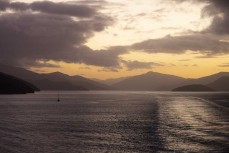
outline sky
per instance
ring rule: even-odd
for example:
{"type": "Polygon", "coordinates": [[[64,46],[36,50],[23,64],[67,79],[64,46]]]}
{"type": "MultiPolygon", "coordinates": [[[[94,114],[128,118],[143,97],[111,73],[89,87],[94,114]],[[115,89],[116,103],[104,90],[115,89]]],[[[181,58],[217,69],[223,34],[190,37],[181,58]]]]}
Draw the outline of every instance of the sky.
{"type": "Polygon", "coordinates": [[[212,74],[223,71],[229,72],[229,0],[115,0],[56,0],[48,1],[26,0],[0,0],[0,62],[25,68],[40,73],[48,73],[58,71],[71,75],[80,75],[91,78],[103,79],[137,75],[151,71],[175,75],[187,78],[196,78],[212,74]]]}

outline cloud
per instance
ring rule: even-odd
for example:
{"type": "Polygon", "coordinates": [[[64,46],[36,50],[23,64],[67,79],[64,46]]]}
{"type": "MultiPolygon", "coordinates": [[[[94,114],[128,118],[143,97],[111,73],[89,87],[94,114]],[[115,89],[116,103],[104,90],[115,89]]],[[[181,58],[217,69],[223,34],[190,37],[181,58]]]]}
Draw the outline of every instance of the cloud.
{"type": "Polygon", "coordinates": [[[198,67],[200,65],[196,64],[193,64],[192,67],[198,67]]]}
{"type": "Polygon", "coordinates": [[[49,1],[36,1],[38,2],[34,2],[29,5],[32,10],[37,11],[49,13],[58,14],[74,16],[79,17],[90,17],[95,15],[96,14],[96,10],[88,6],[84,5],[71,4],[65,3],[56,3],[49,1]]]}
{"type": "Polygon", "coordinates": [[[89,48],[85,46],[81,48],[80,47],[81,52],[78,52],[77,57],[77,61],[90,65],[94,65],[104,67],[110,67],[118,68],[120,65],[121,60],[120,55],[121,55],[127,52],[127,50],[126,48],[121,46],[111,47],[104,50],[98,50],[96,51],[89,48]]]}
{"type": "Polygon", "coordinates": [[[217,66],[222,67],[229,67],[229,63],[224,63],[220,65],[217,66]]]}
{"type": "MultiPolygon", "coordinates": [[[[106,2],[101,0],[92,1],[88,0],[79,2],[59,3],[48,1],[38,1],[30,3],[18,2],[10,2],[6,0],[0,0],[0,11],[5,11],[0,17],[0,61],[5,63],[23,66],[33,66],[37,67],[44,66],[48,67],[56,66],[45,63],[40,63],[36,61],[46,61],[50,60],[57,61],[62,61],[70,63],[85,63],[83,64],[105,67],[103,70],[108,71],[117,71],[120,67],[121,63],[125,65],[129,70],[144,68],[151,68],[159,64],[151,62],[129,61],[125,61],[119,56],[128,53],[128,51],[142,51],[148,53],[160,53],[181,54],[189,50],[204,54],[208,57],[219,54],[229,54],[229,43],[225,41],[221,41],[214,35],[208,33],[221,34],[228,34],[228,21],[229,16],[228,9],[228,2],[220,0],[216,1],[210,0],[200,0],[209,4],[203,11],[206,15],[215,17],[212,23],[205,31],[198,33],[191,33],[190,35],[176,36],[168,36],[158,39],[151,39],[127,46],[115,46],[100,50],[94,50],[84,45],[88,39],[92,37],[95,32],[101,32],[107,27],[113,24],[113,20],[105,14],[101,14],[98,6],[106,2]],[[11,9],[13,12],[7,13],[6,9],[11,9]],[[214,11],[209,8],[214,8],[214,11]],[[218,15],[223,13],[223,16],[218,15]]],[[[143,17],[146,14],[138,14],[143,17]]],[[[180,2],[182,0],[175,0],[180,2]]]]}
{"type": "Polygon", "coordinates": [[[192,51],[200,52],[207,55],[221,54],[225,53],[229,53],[229,43],[220,41],[216,38],[210,35],[202,34],[190,34],[192,35],[176,36],[167,36],[163,38],[157,39],[152,39],[148,40],[138,43],[132,45],[131,47],[136,50],[141,50],[148,53],[164,53],[179,54],[184,53],[189,50],[192,51]]]}
{"type": "Polygon", "coordinates": [[[202,12],[203,16],[212,16],[213,18],[213,20],[210,26],[205,30],[203,31],[208,32],[209,32],[217,34],[224,35],[229,34],[229,1],[225,0],[201,0],[207,2],[208,2],[208,4],[207,6],[203,8],[202,12]]]}
{"type": "Polygon", "coordinates": [[[47,63],[49,62],[47,61],[33,61],[29,60],[25,61],[26,60],[22,61],[23,63],[21,64],[25,66],[24,67],[29,69],[31,64],[32,66],[33,64],[33,68],[42,68],[46,67],[51,68],[58,68],[62,67],[58,64],[47,63]]]}
{"type": "Polygon", "coordinates": [[[119,69],[121,68],[111,67],[105,67],[97,71],[100,72],[119,72],[119,69]]]}
{"type": "Polygon", "coordinates": [[[14,3],[9,3],[11,4],[7,7],[17,11],[23,11],[29,9],[29,5],[27,3],[19,2],[12,2],[14,3]]]}
{"type": "Polygon", "coordinates": [[[91,7],[88,5],[81,5],[74,3],[57,3],[50,1],[36,1],[32,3],[16,2],[12,2],[10,3],[9,1],[1,0],[0,3],[0,10],[4,10],[7,8],[19,11],[24,11],[30,9],[33,11],[38,11],[44,13],[48,13],[55,14],[72,16],[84,18],[85,17],[91,17],[97,15],[98,13],[96,9],[96,8],[91,7]]]}
{"type": "MultiPolygon", "coordinates": [[[[222,35],[229,34],[229,1],[227,0],[188,0],[189,2],[202,3],[206,3],[207,5],[203,8],[202,12],[202,16],[205,17],[205,16],[209,16],[213,17],[213,20],[211,24],[208,28],[203,31],[222,35]]],[[[187,2],[187,0],[171,0],[179,3],[186,2],[187,2]]]]}
{"type": "Polygon", "coordinates": [[[127,67],[129,71],[136,69],[150,69],[156,66],[162,66],[162,65],[157,63],[151,62],[147,62],[133,61],[122,61],[123,64],[127,67]]]}
{"type": "MultiPolygon", "coordinates": [[[[26,8],[27,5],[38,4],[35,2],[31,4],[21,3],[10,3],[11,7],[14,7],[16,12],[12,13],[4,13],[0,15],[0,51],[1,55],[0,58],[1,62],[15,65],[20,64],[27,66],[33,63],[36,67],[37,63],[32,61],[46,60],[63,61],[73,63],[83,63],[102,66],[116,66],[119,58],[116,52],[109,51],[109,53],[105,51],[95,51],[85,46],[84,45],[88,38],[92,37],[94,33],[102,31],[113,22],[111,18],[103,14],[88,11],[84,12],[82,10],[88,10],[88,7],[84,7],[80,6],[82,9],[77,9],[75,12],[68,8],[70,4],[54,3],[50,3],[55,9],[61,7],[65,9],[56,9],[61,12],[49,11],[52,13],[47,13],[46,8],[41,10],[45,12],[35,13],[28,11],[23,11],[22,8],[26,8]],[[76,20],[70,15],[74,15],[84,18],[84,17],[89,17],[85,20],[80,18],[76,20]],[[114,57],[113,60],[110,56],[114,57]]],[[[77,8],[80,7],[75,5],[71,7],[77,8]]],[[[42,9],[44,7],[39,5],[42,9]]],[[[1,3],[6,1],[0,1],[1,3]]]]}
{"type": "Polygon", "coordinates": [[[191,59],[180,59],[182,60],[177,60],[183,62],[187,61],[191,61],[191,59]]]}
{"type": "Polygon", "coordinates": [[[4,11],[9,5],[9,1],[7,0],[0,0],[0,12],[1,10],[4,11]]]}

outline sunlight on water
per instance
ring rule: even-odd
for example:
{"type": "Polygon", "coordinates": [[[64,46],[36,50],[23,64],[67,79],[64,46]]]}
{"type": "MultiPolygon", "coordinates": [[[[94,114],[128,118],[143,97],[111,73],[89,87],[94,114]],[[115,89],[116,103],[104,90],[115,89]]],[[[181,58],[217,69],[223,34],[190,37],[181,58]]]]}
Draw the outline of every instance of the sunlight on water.
{"type": "MultiPolygon", "coordinates": [[[[174,98],[169,97],[169,99],[161,99],[161,113],[160,111],[161,119],[160,117],[161,123],[161,129],[165,136],[165,143],[170,150],[188,152],[188,151],[197,152],[209,152],[216,151],[220,148],[226,148],[228,143],[228,130],[229,126],[228,122],[228,118],[220,118],[223,114],[220,109],[213,107],[206,101],[199,99],[195,99],[188,97],[172,97],[174,98]]],[[[224,112],[224,115],[229,112],[224,112]]]]}
{"type": "Polygon", "coordinates": [[[57,93],[52,91],[33,94],[23,95],[4,95],[0,96],[0,153],[12,153],[16,152],[25,153],[41,153],[46,152],[50,153],[59,152],[64,153],[87,152],[218,152],[229,152],[229,128],[228,93],[181,93],[159,92],[105,92],[101,91],[97,92],[92,91],[86,92],[62,92],[60,95],[61,102],[57,102],[57,93]]]}

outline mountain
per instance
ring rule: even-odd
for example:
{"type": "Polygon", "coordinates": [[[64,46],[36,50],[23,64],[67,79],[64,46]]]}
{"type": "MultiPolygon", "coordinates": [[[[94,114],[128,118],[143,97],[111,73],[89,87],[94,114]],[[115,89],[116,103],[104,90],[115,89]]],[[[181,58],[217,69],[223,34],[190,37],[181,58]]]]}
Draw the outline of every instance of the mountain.
{"type": "Polygon", "coordinates": [[[142,91],[144,90],[148,91],[161,90],[172,90],[169,88],[166,87],[168,86],[175,86],[180,83],[185,81],[185,79],[183,78],[171,75],[158,73],[156,72],[149,72],[147,73],[127,78],[113,85],[113,87],[114,87],[121,90],[138,90],[142,91]]]}
{"type": "Polygon", "coordinates": [[[183,86],[196,84],[200,84],[208,86],[208,84],[213,82],[220,78],[225,76],[229,76],[229,72],[221,72],[207,76],[195,79],[184,79],[183,81],[176,83],[178,84],[169,85],[163,88],[162,87],[162,91],[164,89],[170,90],[169,89],[173,90],[172,89],[183,86]]]}
{"type": "Polygon", "coordinates": [[[41,78],[40,74],[32,72],[32,71],[27,70],[23,68],[11,66],[3,64],[0,63],[0,72],[2,72],[6,74],[12,75],[17,77],[28,81],[33,80],[37,80],[41,79],[41,78]]]}
{"type": "Polygon", "coordinates": [[[175,91],[190,92],[202,92],[211,91],[215,91],[215,90],[207,86],[199,84],[194,84],[192,85],[188,85],[176,88],[171,91],[175,91]]]}
{"type": "Polygon", "coordinates": [[[0,94],[19,94],[34,93],[35,91],[39,91],[39,89],[33,85],[25,81],[10,75],[5,74],[0,72],[0,94]]]}
{"type": "Polygon", "coordinates": [[[39,88],[43,90],[90,90],[86,88],[81,86],[74,85],[68,82],[59,82],[51,81],[47,79],[42,79],[40,80],[34,80],[30,81],[32,82],[39,88]]]}
{"type": "Polygon", "coordinates": [[[229,91],[229,77],[227,76],[223,76],[225,77],[221,77],[215,81],[207,85],[210,87],[218,91],[229,91]]]}
{"type": "Polygon", "coordinates": [[[30,71],[23,68],[16,67],[3,64],[0,64],[0,72],[6,73],[7,74],[12,75],[31,83],[38,87],[42,90],[108,90],[112,89],[112,88],[108,86],[86,78],[79,76],[71,76],[58,72],[51,73],[45,74],[41,74],[30,71]]]}
{"type": "Polygon", "coordinates": [[[91,90],[109,90],[113,89],[111,87],[101,83],[94,81],[78,75],[72,76],[67,75],[59,72],[53,72],[55,73],[42,74],[43,77],[48,79],[49,80],[55,81],[58,82],[68,82],[74,85],[77,85],[85,88],[91,90]]]}
{"type": "Polygon", "coordinates": [[[182,84],[201,84],[206,85],[213,82],[214,81],[215,81],[220,78],[225,76],[229,76],[229,72],[221,72],[208,76],[203,77],[196,79],[188,79],[182,84]]]}
{"type": "MultiPolygon", "coordinates": [[[[169,91],[177,87],[188,85],[198,84],[207,85],[214,82],[222,77],[227,76],[229,77],[229,72],[222,72],[208,76],[196,79],[187,79],[179,77],[173,75],[163,74],[155,72],[150,72],[140,75],[129,77],[120,78],[114,79],[109,79],[101,81],[97,81],[93,80],[77,75],[71,76],[58,72],[43,74],[37,73],[27,70],[23,68],[16,67],[3,64],[0,64],[0,72],[11,75],[31,83],[38,87],[39,89],[44,90],[112,90],[116,89],[123,90],[138,90],[142,91],[145,90],[152,91],[156,90],[165,91],[169,91]],[[110,86],[108,85],[113,84],[110,86]]],[[[209,85],[209,87],[216,88],[216,90],[227,90],[227,88],[223,86],[227,83],[218,83],[221,84],[221,88],[213,84],[209,85]]]]}

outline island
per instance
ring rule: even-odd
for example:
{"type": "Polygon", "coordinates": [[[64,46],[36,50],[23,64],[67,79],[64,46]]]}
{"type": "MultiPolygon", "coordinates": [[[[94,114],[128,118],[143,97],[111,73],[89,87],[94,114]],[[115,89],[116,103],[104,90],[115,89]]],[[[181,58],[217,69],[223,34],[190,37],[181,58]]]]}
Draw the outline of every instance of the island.
{"type": "Polygon", "coordinates": [[[176,88],[171,91],[187,92],[211,92],[215,91],[215,90],[207,86],[199,84],[194,84],[190,85],[187,85],[176,88]]]}

